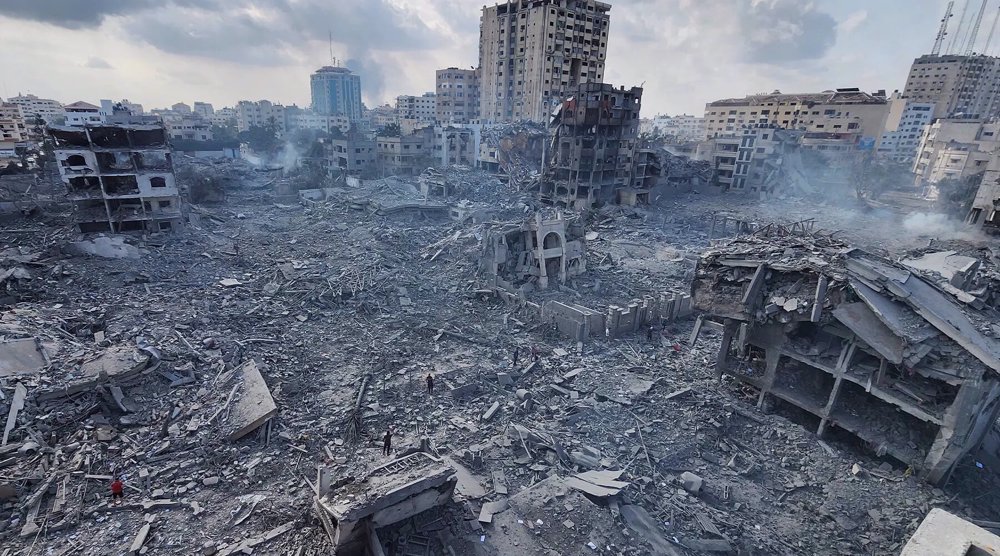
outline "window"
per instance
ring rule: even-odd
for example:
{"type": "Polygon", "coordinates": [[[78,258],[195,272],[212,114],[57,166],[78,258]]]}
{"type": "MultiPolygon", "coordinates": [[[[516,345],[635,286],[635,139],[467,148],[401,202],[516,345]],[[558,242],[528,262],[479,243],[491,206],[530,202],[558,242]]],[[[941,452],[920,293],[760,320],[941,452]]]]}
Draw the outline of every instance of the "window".
{"type": "Polygon", "coordinates": [[[165,178],[161,177],[151,177],[150,182],[151,187],[158,188],[166,188],[166,182],[165,178]]]}

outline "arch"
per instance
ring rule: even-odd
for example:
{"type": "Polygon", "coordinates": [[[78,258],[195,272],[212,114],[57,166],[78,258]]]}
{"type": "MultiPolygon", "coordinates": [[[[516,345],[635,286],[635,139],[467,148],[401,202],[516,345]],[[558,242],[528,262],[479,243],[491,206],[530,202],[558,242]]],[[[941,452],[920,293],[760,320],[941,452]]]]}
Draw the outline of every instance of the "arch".
{"type": "Polygon", "coordinates": [[[562,239],[561,235],[557,232],[550,232],[544,236],[543,241],[543,249],[558,248],[562,246],[562,239]]]}

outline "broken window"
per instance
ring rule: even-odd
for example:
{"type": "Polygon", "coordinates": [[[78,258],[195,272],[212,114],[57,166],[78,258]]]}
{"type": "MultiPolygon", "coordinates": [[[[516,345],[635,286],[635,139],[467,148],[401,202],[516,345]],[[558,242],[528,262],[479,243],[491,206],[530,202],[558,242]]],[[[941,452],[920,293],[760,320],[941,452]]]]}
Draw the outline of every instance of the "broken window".
{"type": "Polygon", "coordinates": [[[124,176],[105,176],[101,178],[105,193],[109,195],[131,195],[139,193],[138,183],[135,175],[126,175],[124,176]]]}
{"type": "Polygon", "coordinates": [[[166,181],[164,177],[157,176],[150,178],[150,183],[151,187],[156,188],[166,188],[166,181]]]}

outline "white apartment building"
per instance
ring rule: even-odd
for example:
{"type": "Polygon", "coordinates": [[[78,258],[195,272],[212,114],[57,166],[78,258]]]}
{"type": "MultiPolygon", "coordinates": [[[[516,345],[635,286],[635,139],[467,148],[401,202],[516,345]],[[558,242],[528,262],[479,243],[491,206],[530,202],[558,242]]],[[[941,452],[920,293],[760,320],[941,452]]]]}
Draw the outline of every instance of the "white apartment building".
{"type": "Polygon", "coordinates": [[[102,116],[100,107],[81,101],[80,101],[63,106],[65,121],[65,125],[70,126],[78,126],[95,125],[104,122],[104,116],[102,116]]]}
{"type": "Polygon", "coordinates": [[[1000,152],[995,152],[991,157],[971,209],[966,219],[966,223],[977,228],[988,230],[995,233],[1000,231],[1000,152]]]}
{"type": "Polygon", "coordinates": [[[881,156],[900,162],[912,162],[916,156],[925,128],[933,122],[934,103],[918,102],[904,98],[898,93],[894,93],[889,102],[890,107],[884,130],[879,140],[876,151],[881,156]]]}
{"type": "Polygon", "coordinates": [[[224,107],[213,112],[208,119],[215,126],[224,127],[229,125],[237,119],[236,109],[230,107],[224,107]]]}
{"type": "Polygon", "coordinates": [[[479,71],[472,69],[462,69],[451,67],[436,71],[436,121],[444,123],[463,124],[478,119],[479,105],[479,71]]]}
{"type": "Polygon", "coordinates": [[[978,54],[967,56],[947,54],[943,55],[926,55],[916,58],[911,66],[902,96],[915,102],[924,103],[935,103],[934,118],[954,118],[986,120],[1000,116],[1000,103],[997,98],[1000,87],[1000,58],[978,54]]]}
{"type": "Polygon", "coordinates": [[[929,187],[928,196],[935,197],[935,191],[932,186],[945,179],[960,179],[985,172],[990,159],[1000,150],[1000,123],[986,123],[968,120],[952,120],[945,119],[936,121],[927,127],[920,143],[919,152],[913,167],[917,185],[929,187]]]}
{"type": "Polygon", "coordinates": [[[43,99],[31,94],[27,95],[20,95],[8,99],[7,102],[19,105],[24,118],[29,120],[37,116],[42,118],[46,124],[53,124],[64,116],[63,105],[57,101],[50,99],[43,99]]]}
{"type": "Polygon", "coordinates": [[[165,127],[168,138],[174,140],[185,140],[208,141],[213,139],[214,137],[211,127],[211,123],[207,120],[193,114],[163,122],[165,127]]]}
{"type": "Polygon", "coordinates": [[[406,95],[401,95],[396,98],[396,110],[397,114],[400,119],[410,119],[425,122],[432,123],[436,120],[437,110],[437,102],[436,94],[431,91],[420,96],[406,95]]]}
{"type": "Polygon", "coordinates": [[[210,103],[199,101],[195,101],[193,104],[193,113],[200,116],[205,119],[209,119],[214,113],[213,105],[210,103]]]}
{"type": "Polygon", "coordinates": [[[303,129],[309,129],[327,132],[336,129],[346,133],[350,129],[351,123],[351,119],[345,115],[329,115],[319,114],[311,111],[301,110],[291,111],[289,106],[286,110],[286,125],[288,130],[303,129]]]}
{"type": "Polygon", "coordinates": [[[644,132],[673,137],[679,142],[700,141],[706,139],[706,118],[692,115],[682,114],[677,116],[659,115],[650,120],[644,132]]]}
{"type": "Polygon", "coordinates": [[[592,0],[514,0],[483,8],[480,25],[479,61],[480,75],[480,101],[479,118],[485,122],[500,122],[526,120],[541,122],[545,121],[554,102],[562,101],[583,83],[602,83],[605,67],[611,4],[592,0]]]}
{"type": "Polygon", "coordinates": [[[280,104],[273,103],[267,100],[262,100],[254,102],[244,100],[238,102],[236,108],[237,129],[241,132],[246,131],[253,127],[264,127],[273,124],[279,135],[283,135],[286,131],[285,107],[280,104]]]}

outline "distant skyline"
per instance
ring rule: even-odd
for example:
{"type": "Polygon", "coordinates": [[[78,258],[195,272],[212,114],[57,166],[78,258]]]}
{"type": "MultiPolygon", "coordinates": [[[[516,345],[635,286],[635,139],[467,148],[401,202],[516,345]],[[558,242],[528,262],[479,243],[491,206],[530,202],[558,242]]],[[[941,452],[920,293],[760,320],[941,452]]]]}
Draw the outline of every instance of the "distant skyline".
{"type": "MultiPolygon", "coordinates": [[[[434,91],[434,70],[451,66],[470,68],[478,64],[478,24],[483,4],[476,0],[267,0],[238,5],[219,0],[5,0],[0,19],[5,30],[5,57],[0,79],[0,97],[28,93],[65,102],[127,98],[149,109],[197,101],[211,102],[215,107],[232,106],[239,100],[268,100],[307,107],[310,102],[309,74],[330,62],[328,36],[332,32],[334,55],[361,77],[364,102],[370,107],[393,100],[397,95],[434,91]]],[[[664,113],[702,115],[706,101],[761,92],[813,92],[841,87],[859,87],[866,91],[902,89],[912,58],[929,53],[947,0],[814,0],[613,0],[605,81],[617,85],[644,85],[643,117],[664,113]]],[[[1000,0],[989,0],[977,45],[982,45],[1000,5],[1000,0]]],[[[951,26],[954,35],[964,0],[957,0],[951,26]]],[[[961,43],[971,26],[971,13],[955,42],[961,43]]],[[[980,4],[973,2],[968,12],[976,12],[980,4]]],[[[990,50],[1000,49],[998,36],[990,50]]]]}

